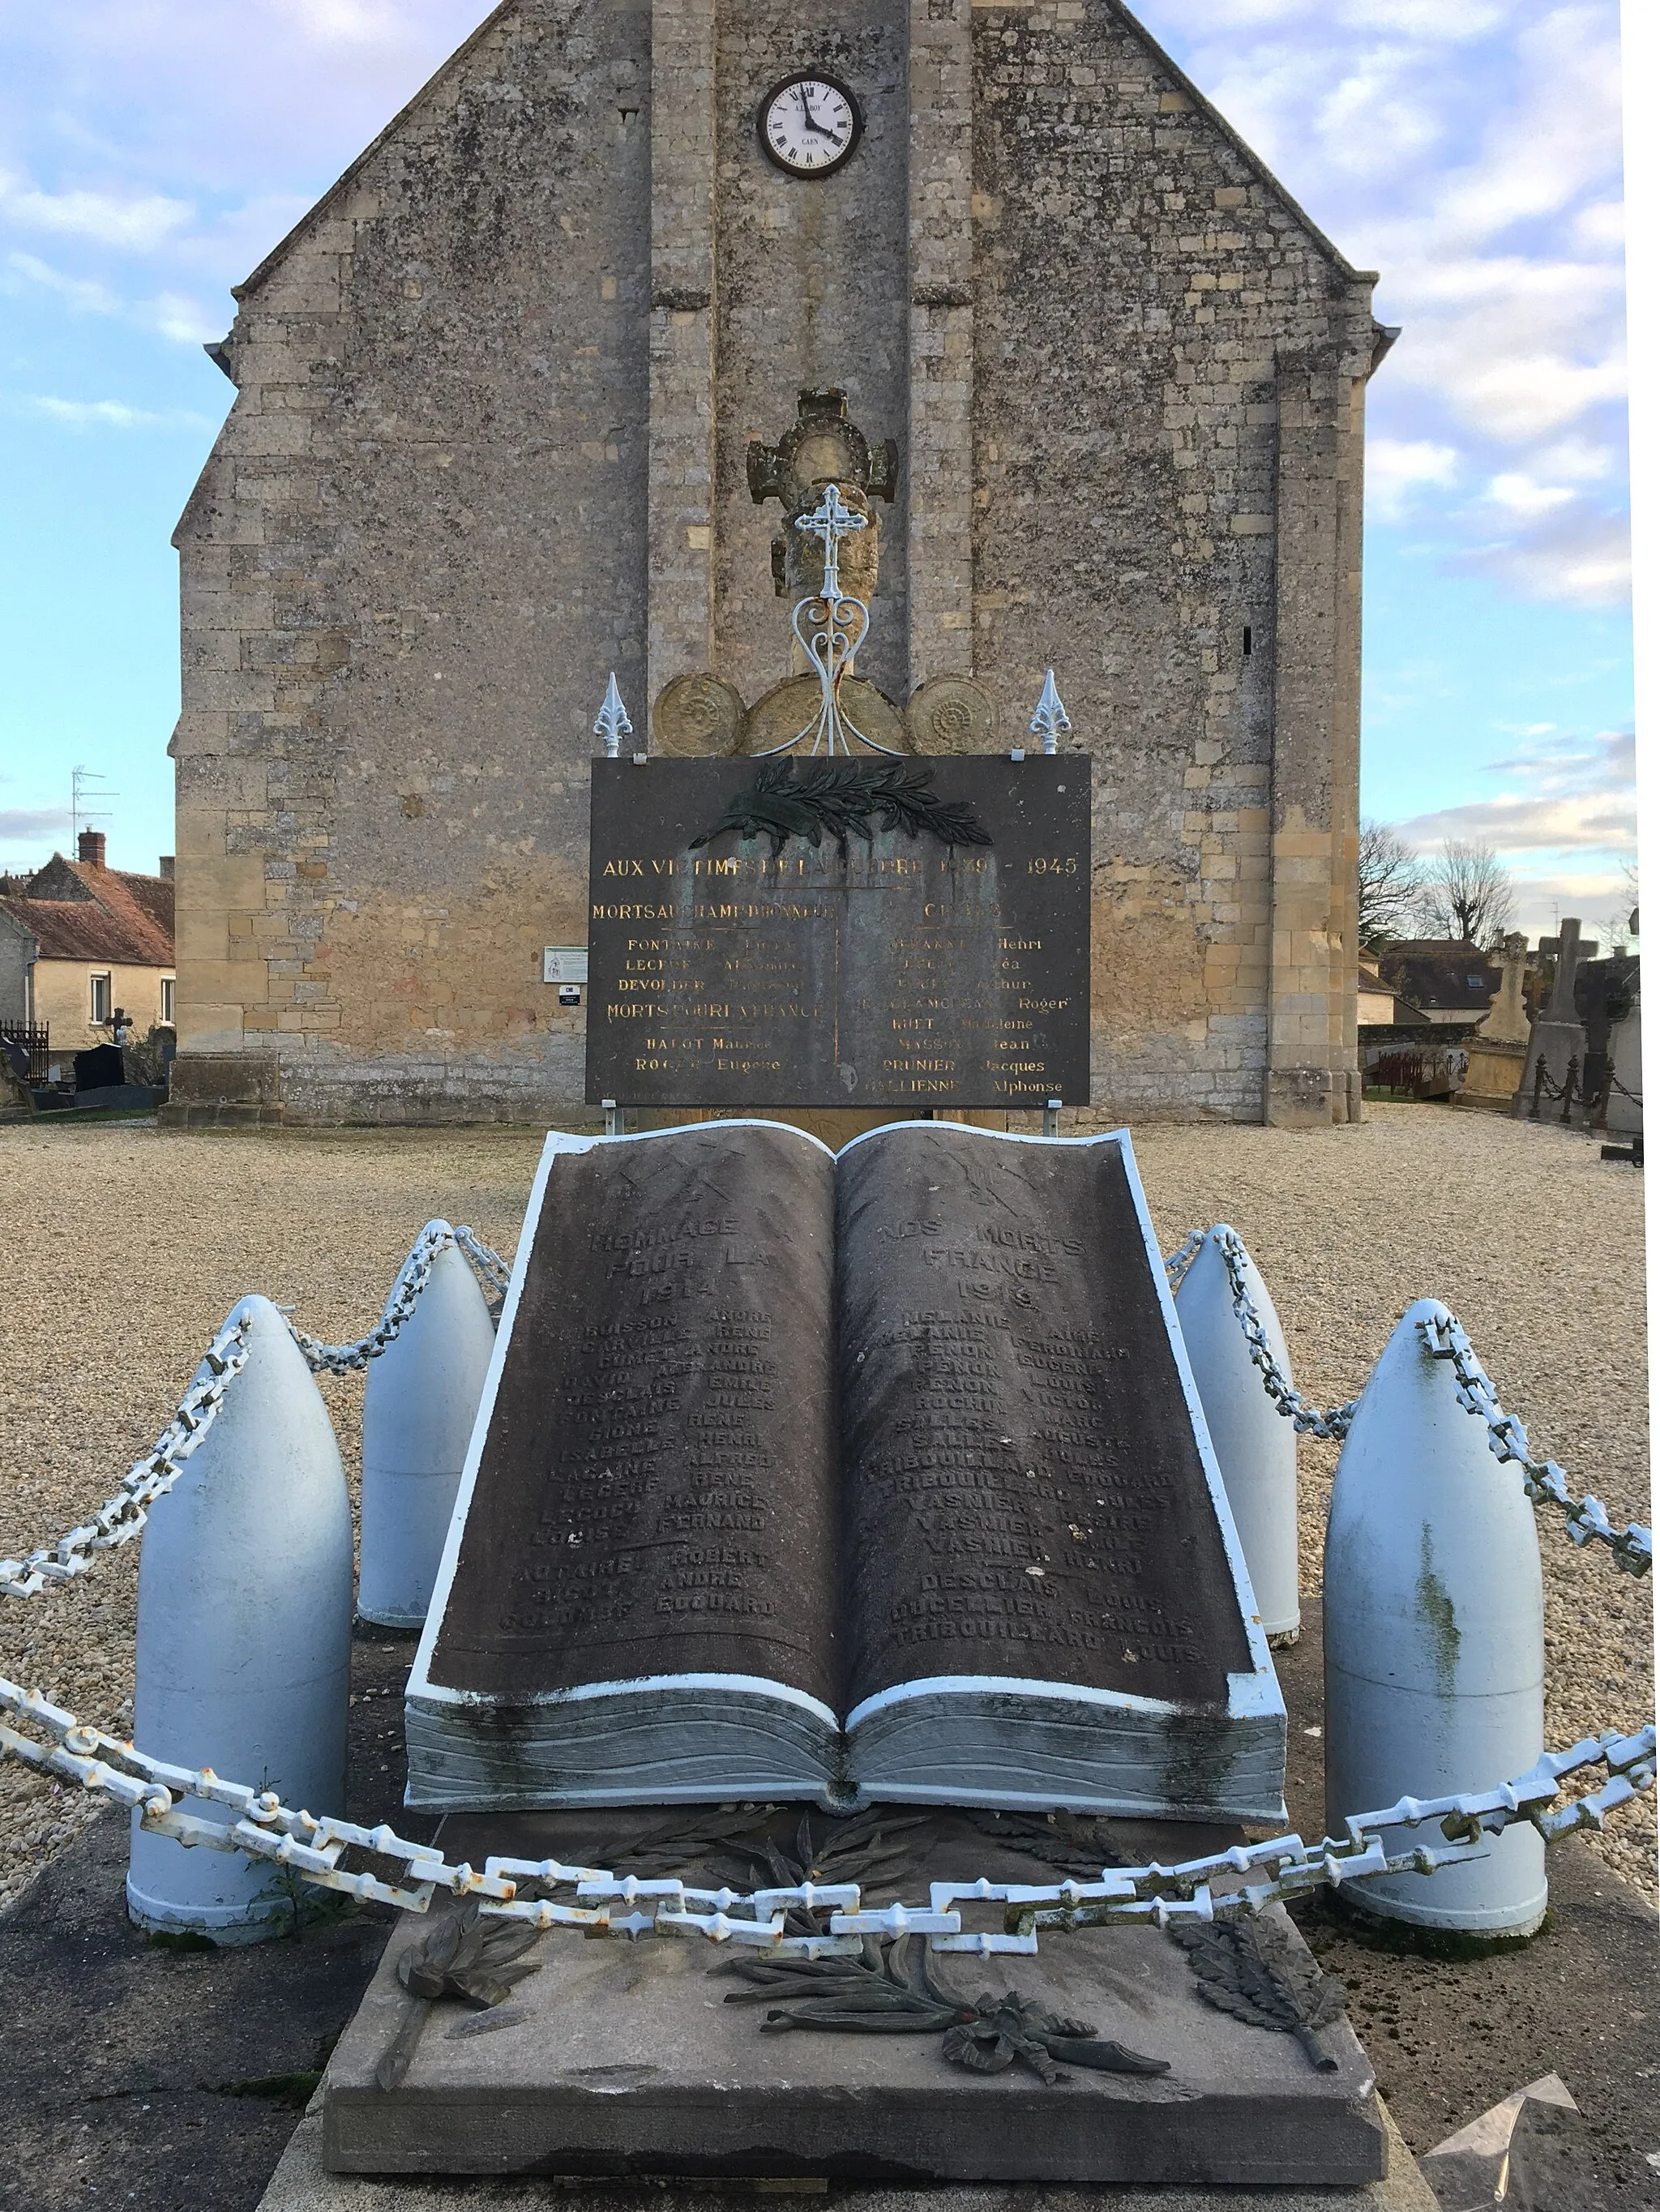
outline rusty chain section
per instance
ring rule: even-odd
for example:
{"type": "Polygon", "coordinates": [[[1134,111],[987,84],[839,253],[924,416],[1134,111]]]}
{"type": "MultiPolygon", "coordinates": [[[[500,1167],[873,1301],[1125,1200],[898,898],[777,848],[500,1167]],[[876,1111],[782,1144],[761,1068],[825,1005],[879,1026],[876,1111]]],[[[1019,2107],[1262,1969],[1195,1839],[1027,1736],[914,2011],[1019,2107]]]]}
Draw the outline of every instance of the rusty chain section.
{"type": "MultiPolygon", "coordinates": [[[[21,1560],[0,1560],[0,1595],[26,1600],[89,1572],[97,1554],[130,1542],[144,1527],[150,1506],[175,1485],[187,1460],[204,1440],[224,1401],[226,1391],[246,1360],[246,1322],[227,1326],[210,1346],[173,1419],[150,1450],[133,1464],[115,1492],[89,1521],[21,1560]]],[[[505,1262],[468,1229],[435,1220],[423,1229],[402,1267],[376,1328],[355,1345],[327,1346],[288,1323],[290,1333],[313,1370],[341,1373],[364,1367],[393,1340],[414,1307],[440,1253],[453,1242],[493,1285],[505,1283],[510,1273],[505,1262]]]]}
{"type": "Polygon", "coordinates": [[[1036,1953],[1039,1929],[1256,1913],[1281,1899],[1385,1874],[1434,1872],[1487,1855],[1486,1838],[1526,1821],[1550,1842],[1581,1828],[1602,1829],[1609,1813],[1655,1784],[1656,1729],[1586,1738],[1497,1789],[1397,1803],[1347,1820],[1344,1837],[1310,1844],[1290,1834],[1176,1864],[1103,1869],[1098,1881],[1025,1886],[979,1880],[930,1883],[927,1904],[866,1905],[857,1883],[705,1891],[675,1877],[648,1880],[555,1862],[489,1857],[483,1870],[447,1863],[436,1847],[402,1839],[387,1824],[371,1828],[286,1808],[274,1794],[156,1759],[0,1678],[0,1758],[10,1757],[137,1811],[143,1826],[188,1846],[238,1852],[283,1867],[309,1885],[419,1913],[441,1895],[476,1899],[483,1914],[598,1936],[694,1935],[799,1957],[855,1954],[866,1935],[924,1934],[937,1952],[1036,1953]],[[1389,1850],[1388,1832],[1437,1824],[1446,1846],[1389,1850]],[[1002,1930],[965,1930],[959,1906],[969,1902],[1002,1905],[1002,1930]],[[785,1913],[792,1908],[825,1915],[821,1933],[786,1936],[785,1913]],[[1608,1775],[1600,1789],[1576,1798],[1563,1790],[1566,1779],[1592,1768],[1608,1775]],[[228,1819],[183,1809],[189,1802],[222,1808],[228,1819]]]}

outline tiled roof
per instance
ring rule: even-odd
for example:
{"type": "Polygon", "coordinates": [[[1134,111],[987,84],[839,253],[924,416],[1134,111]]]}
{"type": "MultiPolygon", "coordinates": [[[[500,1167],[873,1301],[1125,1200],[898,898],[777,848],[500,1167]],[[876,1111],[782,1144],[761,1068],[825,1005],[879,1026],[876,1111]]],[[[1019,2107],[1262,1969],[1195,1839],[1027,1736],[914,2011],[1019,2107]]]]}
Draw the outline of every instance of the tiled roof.
{"type": "Polygon", "coordinates": [[[1429,939],[1395,943],[1382,949],[1377,961],[1383,983],[1426,1011],[1486,1013],[1500,986],[1501,971],[1490,963],[1490,956],[1471,943],[1429,939]]]}
{"type": "Polygon", "coordinates": [[[0,898],[0,907],[34,935],[41,960],[106,961],[115,963],[171,969],[174,965],[172,881],[94,866],[57,856],[29,880],[27,896],[0,898]]]}

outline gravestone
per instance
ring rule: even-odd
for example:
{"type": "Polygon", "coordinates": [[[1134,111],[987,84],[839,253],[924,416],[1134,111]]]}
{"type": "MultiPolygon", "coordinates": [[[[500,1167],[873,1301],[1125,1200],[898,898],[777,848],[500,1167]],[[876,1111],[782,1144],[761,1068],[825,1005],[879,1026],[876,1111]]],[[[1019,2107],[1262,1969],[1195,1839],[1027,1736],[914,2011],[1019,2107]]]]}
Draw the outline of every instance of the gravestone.
{"type": "Polygon", "coordinates": [[[1455,1096],[1459,1104],[1507,1112],[1523,1083],[1530,1030],[1523,995],[1529,955],[1526,936],[1514,932],[1504,939],[1500,988],[1490,1010],[1467,1043],[1468,1062],[1464,1082],[1455,1096]]]}
{"type": "Polygon", "coordinates": [[[75,1086],[77,1092],[121,1087],[126,1083],[124,1057],[119,1048],[112,1044],[101,1044],[74,1054],[75,1086]]]}
{"type": "Polygon", "coordinates": [[[1525,1119],[1532,1114],[1538,1067],[1542,1064],[1549,1088],[1543,1092],[1542,1100],[1548,1100],[1551,1088],[1559,1092],[1566,1081],[1570,1060],[1583,1068],[1586,1046],[1584,1032],[1574,1003],[1574,978],[1581,957],[1580,921],[1570,917],[1560,923],[1554,978],[1550,997],[1541,1014],[1533,1024],[1521,1081],[1511,1106],[1513,1115],[1525,1119]]]}

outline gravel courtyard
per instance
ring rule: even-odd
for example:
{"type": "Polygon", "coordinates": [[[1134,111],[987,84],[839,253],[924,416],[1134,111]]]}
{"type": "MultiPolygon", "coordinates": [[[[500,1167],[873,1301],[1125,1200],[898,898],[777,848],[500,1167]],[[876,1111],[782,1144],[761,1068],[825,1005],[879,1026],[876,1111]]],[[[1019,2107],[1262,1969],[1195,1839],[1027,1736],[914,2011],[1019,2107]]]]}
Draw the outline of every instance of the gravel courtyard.
{"type": "MultiPolygon", "coordinates": [[[[54,1125],[0,1131],[0,1218],[6,1224],[7,1285],[0,1295],[0,1556],[16,1557],[84,1518],[161,1430],[218,1322],[240,1296],[256,1290],[293,1305],[303,1327],[331,1341],[357,1336],[371,1323],[413,1235],[435,1214],[465,1224],[510,1255],[540,1144],[534,1131],[185,1133],[136,1125],[54,1125]]],[[[1329,1405],[1358,1391],[1403,1307],[1423,1294],[1443,1297],[1465,1323],[1507,1409],[1525,1419],[1534,1447],[1601,1497],[1615,1522],[1649,1517],[1641,1175],[1599,1160],[1596,1142],[1556,1127],[1404,1104],[1371,1107],[1366,1125],[1299,1135],[1256,1128],[1146,1126],[1134,1136],[1156,1224],[1167,1249],[1191,1226],[1227,1218],[1241,1232],[1274,1291],[1303,1389],[1329,1405]]],[[[1548,1516],[1540,1522],[1547,1596],[1548,1742],[1559,1747],[1597,1725],[1639,1726],[1653,1713],[1653,1583],[1615,1573],[1604,1551],[1577,1552],[1548,1516]]],[[[0,1673],[41,1690],[107,1727],[129,1726],[137,1545],[105,1559],[86,1581],[27,1602],[0,1601],[0,1673]]],[[[97,1808],[9,1763],[0,1767],[0,1905],[8,1901],[97,1808]]],[[[1656,1845],[1653,1797],[1622,1813],[1598,1849],[1652,1896],[1656,1845]]],[[[1302,1441],[1304,1579],[1315,1587],[1335,1448],[1302,1441]]],[[[355,1480],[362,1380],[351,1377],[323,1384],[355,1480]]]]}

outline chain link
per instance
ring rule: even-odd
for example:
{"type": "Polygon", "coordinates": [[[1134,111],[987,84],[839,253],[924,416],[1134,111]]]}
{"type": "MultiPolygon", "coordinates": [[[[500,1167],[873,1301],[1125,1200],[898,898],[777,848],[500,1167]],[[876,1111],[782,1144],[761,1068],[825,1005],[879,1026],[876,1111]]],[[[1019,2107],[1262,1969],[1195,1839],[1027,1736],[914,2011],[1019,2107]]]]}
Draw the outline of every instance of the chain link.
{"type": "Polygon", "coordinates": [[[1232,1309],[1243,1330],[1252,1362],[1262,1373],[1264,1389],[1280,1413],[1291,1419],[1298,1431],[1337,1441],[1347,1437],[1359,1401],[1358,1398],[1324,1412],[1314,1407],[1298,1390],[1269,1348],[1266,1331],[1250,1294],[1245,1273],[1246,1250],[1236,1232],[1224,1224],[1208,1232],[1197,1232],[1202,1243],[1205,1233],[1213,1236],[1224,1262],[1232,1295],[1232,1309]]]}
{"type": "Polygon", "coordinates": [[[489,1284],[498,1297],[504,1297],[511,1281],[512,1267],[501,1255],[483,1243],[470,1227],[464,1224],[457,1227],[453,1232],[456,1243],[489,1284]]]}
{"type": "Polygon", "coordinates": [[[1172,1295],[1179,1290],[1206,1240],[1207,1231],[1195,1228],[1176,1250],[1164,1257],[1163,1264],[1172,1295]]]}
{"type": "Polygon", "coordinates": [[[389,1293],[380,1319],[368,1334],[352,1344],[328,1345],[306,1334],[289,1322],[289,1332],[313,1370],[342,1374],[362,1369],[388,1347],[409,1318],[440,1255],[453,1244],[463,1250],[498,1296],[504,1291],[511,1273],[505,1261],[465,1225],[456,1230],[441,1218],[429,1222],[417,1238],[389,1293]]]}
{"type": "Polygon", "coordinates": [[[247,1359],[246,1322],[226,1327],[210,1345],[201,1364],[207,1371],[187,1389],[173,1419],[150,1452],[134,1463],[112,1497],[85,1523],[21,1560],[0,1560],[0,1595],[27,1599],[88,1572],[96,1553],[126,1544],[143,1528],[150,1505],[174,1486],[185,1462],[208,1434],[230,1384],[247,1359]]]}
{"type": "MultiPolygon", "coordinates": [[[[174,1486],[186,1461],[204,1440],[247,1354],[246,1322],[222,1330],[204,1357],[206,1376],[192,1382],[154,1448],[134,1464],[112,1498],[87,1522],[20,1560],[0,1560],[0,1596],[28,1599],[88,1572],[97,1553],[125,1545],[142,1531],[152,1504],[174,1486]]],[[[344,1372],[364,1366],[394,1340],[429,1279],[438,1255],[451,1243],[456,1243],[495,1285],[510,1279],[507,1264],[466,1227],[453,1231],[446,1222],[434,1221],[423,1230],[406,1259],[374,1331],[355,1345],[331,1346],[307,1335],[288,1322],[289,1332],[313,1371],[344,1372]]]]}
{"type": "MultiPolygon", "coordinates": [[[[1420,1321],[1420,1332],[1432,1355],[1452,1362],[1460,1404],[1486,1422],[1489,1447],[1502,1462],[1521,1467],[1525,1493],[1532,1502],[1554,1504],[1564,1512],[1568,1536],[1578,1546],[1597,1541],[1608,1547],[1617,1566],[1634,1575],[1647,1573],[1653,1565],[1652,1531],[1634,1522],[1616,1532],[1596,1497],[1574,1499],[1564,1470],[1554,1462],[1539,1462],[1529,1455],[1525,1427],[1518,1417],[1505,1414],[1462,1325],[1450,1316],[1446,1322],[1420,1321]]],[[[1233,1305],[1268,1397],[1300,1431],[1339,1440],[1347,1436],[1359,1399],[1323,1413],[1307,1404],[1274,1357],[1244,1275],[1245,1249],[1235,1231],[1220,1224],[1212,1231],[1195,1231],[1164,1263],[1178,1288],[1207,1235],[1213,1235],[1228,1274],[1233,1305]]]]}
{"type": "Polygon", "coordinates": [[[489,1857],[483,1872],[446,1862],[437,1846],[408,1842],[386,1824],[372,1828],[287,1808],[274,1794],[158,1760],[0,1678],[0,1711],[33,1729],[33,1736],[0,1723],[0,1758],[9,1756],[138,1811],[143,1826],[179,1841],[279,1863],[313,1886],[422,1913],[438,1893],[477,1899],[486,1914],[601,1935],[695,1934],[797,1956],[854,1952],[866,1934],[926,1933],[934,1951],[1036,1953],[1039,1929],[1213,1917],[1237,1911],[1256,1913],[1280,1899],[1383,1874],[1434,1871],[1487,1856],[1486,1838],[1526,1821],[1549,1842],[1580,1828],[1602,1828],[1608,1813],[1654,1785],[1657,1730],[1590,1736],[1497,1789],[1421,1800],[1405,1796],[1389,1808],[1348,1818],[1343,1838],[1310,1844],[1290,1834],[1168,1867],[1104,1868],[1098,1882],[1028,1886],[978,1881],[931,1883],[928,1904],[865,1909],[857,1884],[707,1891],[673,1877],[649,1881],[548,1861],[489,1857]],[[957,1904],[997,1901],[1006,1907],[1003,1933],[964,1932],[957,1904]],[[1438,1823],[1448,1846],[1388,1852],[1384,1832],[1438,1823]],[[785,1936],[783,1913],[790,1906],[829,1913],[822,1934],[785,1936]],[[1563,1791],[1566,1778],[1595,1766],[1608,1772],[1607,1784],[1577,1800],[1563,1791]],[[519,1883],[572,1892],[570,1899],[518,1898],[519,1883]],[[187,1799],[227,1808],[228,1821],[180,1809],[187,1799]]]}
{"type": "Polygon", "coordinates": [[[1561,1510],[1569,1537],[1578,1547],[1597,1541],[1608,1547],[1619,1568],[1639,1577],[1651,1570],[1653,1557],[1651,1530],[1634,1522],[1616,1532],[1600,1501],[1591,1495],[1575,1500],[1564,1470],[1554,1461],[1538,1462],[1530,1455],[1525,1428],[1519,1418],[1505,1413],[1462,1326],[1451,1316],[1420,1320],[1418,1329],[1431,1355],[1451,1362],[1460,1404],[1486,1424],[1489,1447],[1501,1462],[1520,1467],[1526,1494],[1535,1504],[1549,1503],[1561,1510]]]}

